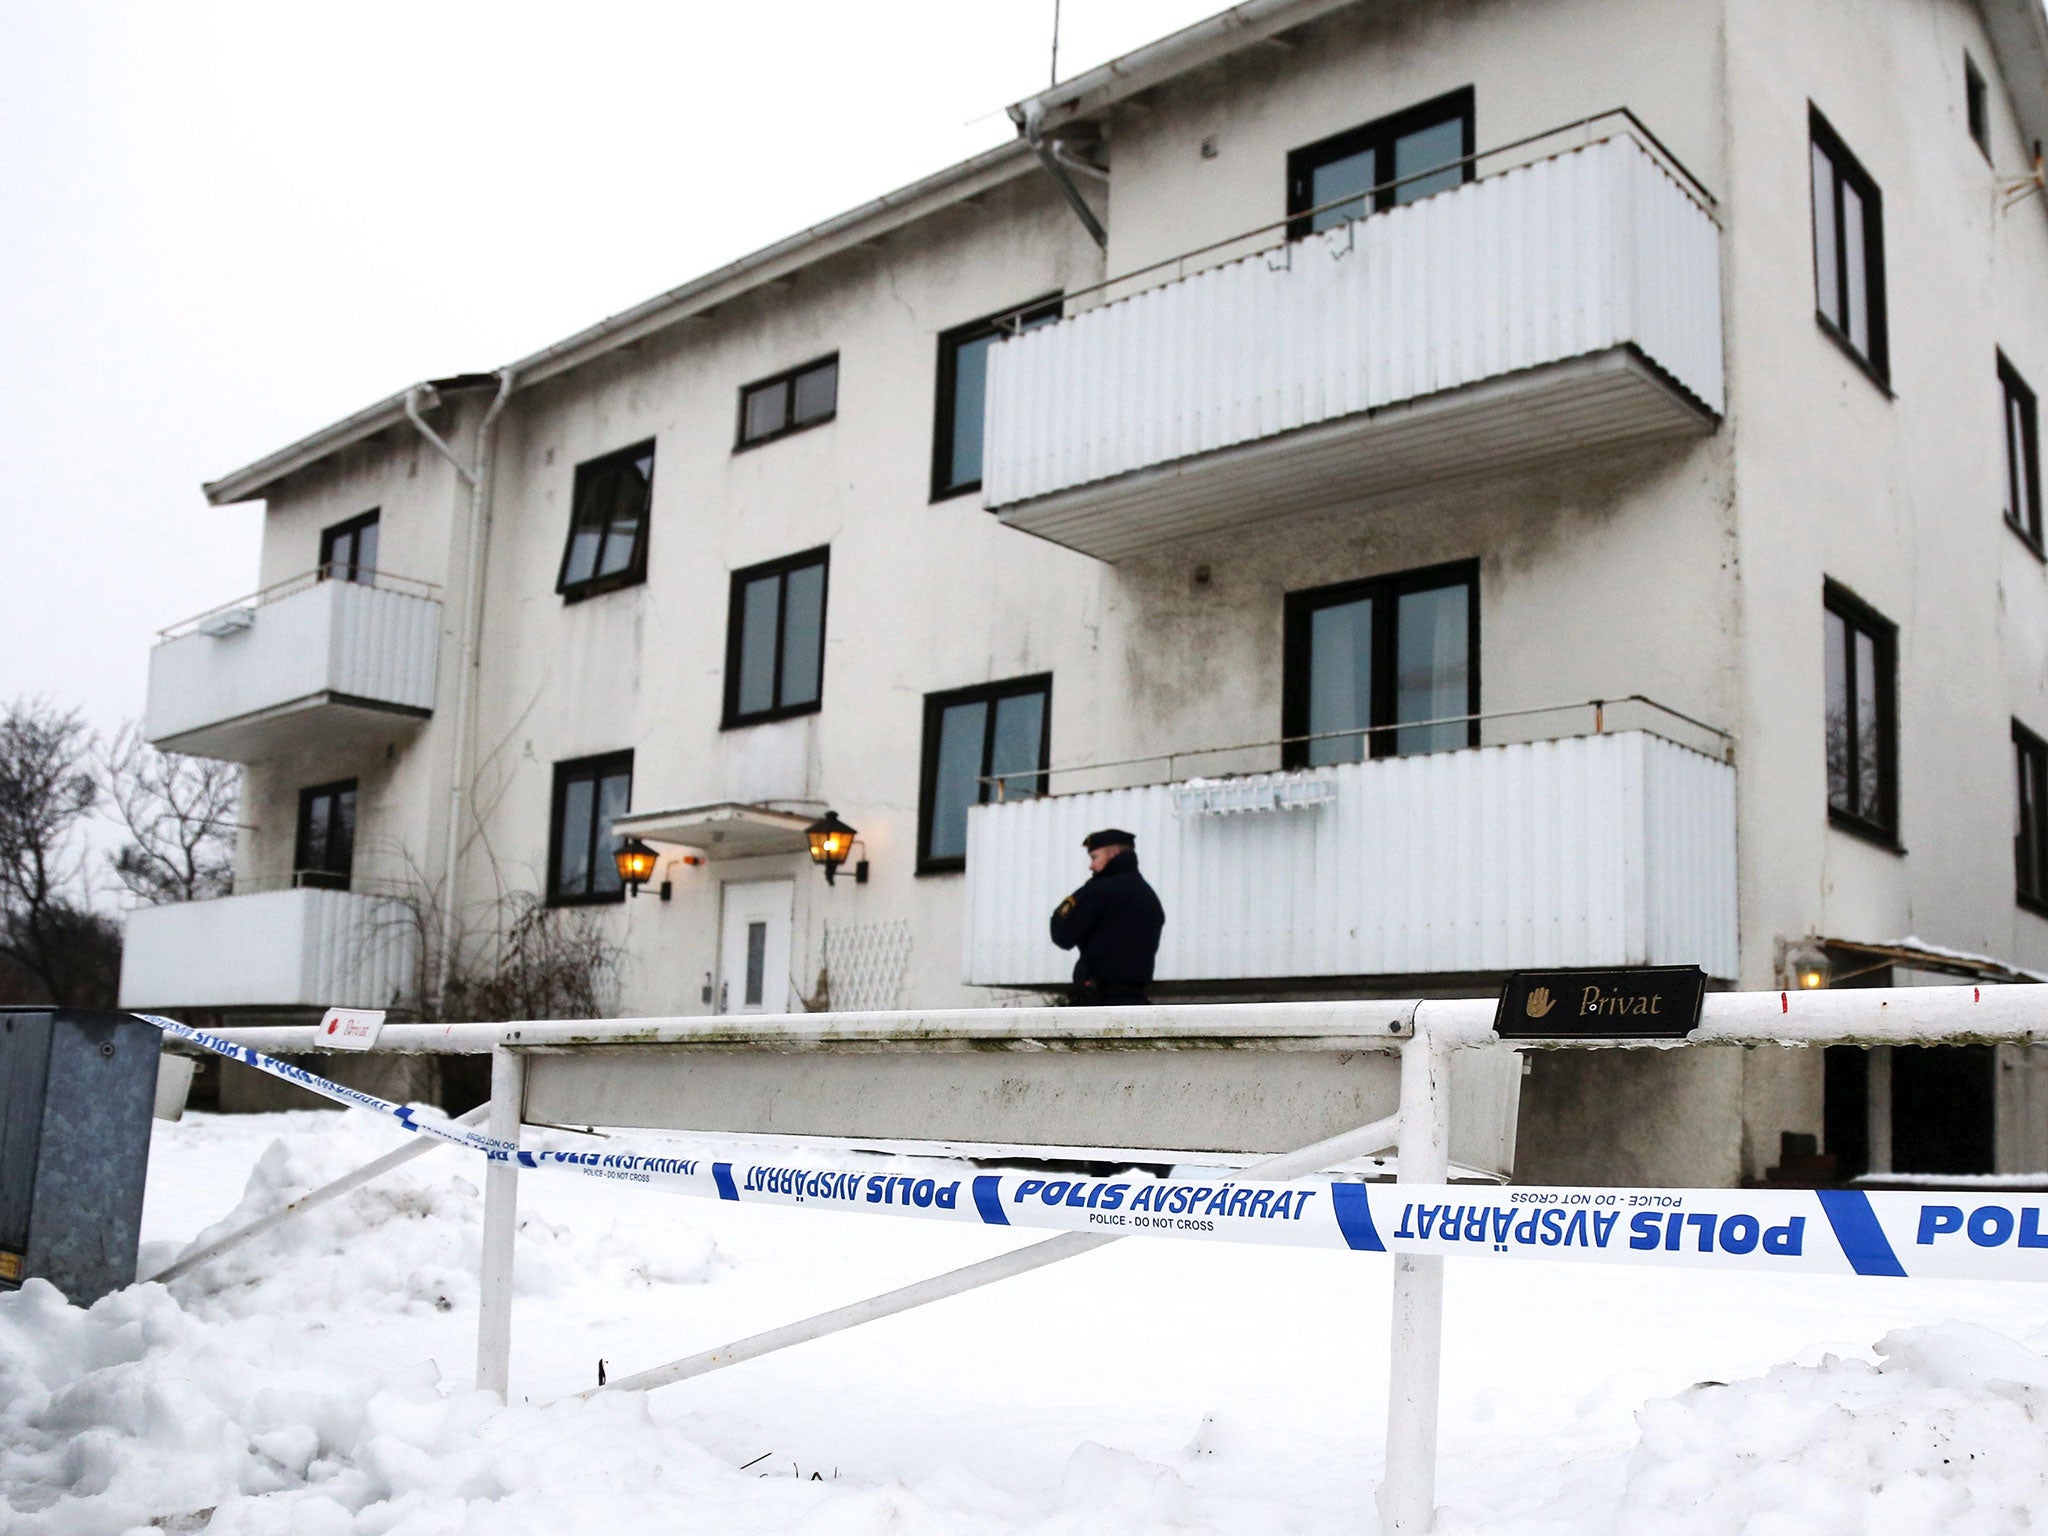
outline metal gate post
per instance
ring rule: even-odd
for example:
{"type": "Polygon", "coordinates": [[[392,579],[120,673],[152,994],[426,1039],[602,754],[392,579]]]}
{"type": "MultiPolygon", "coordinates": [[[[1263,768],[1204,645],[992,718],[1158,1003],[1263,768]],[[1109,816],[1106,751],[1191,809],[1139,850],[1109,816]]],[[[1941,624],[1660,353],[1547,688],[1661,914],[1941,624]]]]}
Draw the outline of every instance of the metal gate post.
{"type": "MultiPolygon", "coordinates": [[[[1385,1473],[1377,1501],[1388,1536],[1415,1536],[1433,1530],[1444,1274],[1442,1257],[1396,1255],[1394,1264],[1385,1473]]],[[[1426,1005],[1418,1009],[1414,1035],[1402,1045],[1398,1181],[1439,1185],[1447,1180],[1449,1163],[1449,1048],[1434,1038],[1423,1019],[1426,1005]]]]}
{"type": "MultiPolygon", "coordinates": [[[[517,1163],[492,1159],[485,1172],[485,1205],[482,1238],[476,1388],[508,1398],[511,1339],[511,1312],[517,1220],[517,1163]]],[[[500,1047],[492,1051],[491,1094],[487,1132],[493,1138],[516,1145],[520,1138],[526,1062],[520,1053],[500,1047]]]]}

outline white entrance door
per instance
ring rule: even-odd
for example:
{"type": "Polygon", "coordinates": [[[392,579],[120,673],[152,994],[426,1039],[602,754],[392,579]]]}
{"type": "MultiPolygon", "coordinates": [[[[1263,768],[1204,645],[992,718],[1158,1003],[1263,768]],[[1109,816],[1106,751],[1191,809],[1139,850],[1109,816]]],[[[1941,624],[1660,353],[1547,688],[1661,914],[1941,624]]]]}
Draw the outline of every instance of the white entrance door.
{"type": "Polygon", "coordinates": [[[718,1012],[783,1014],[792,1010],[790,966],[794,883],[793,879],[724,883],[718,1012]]]}

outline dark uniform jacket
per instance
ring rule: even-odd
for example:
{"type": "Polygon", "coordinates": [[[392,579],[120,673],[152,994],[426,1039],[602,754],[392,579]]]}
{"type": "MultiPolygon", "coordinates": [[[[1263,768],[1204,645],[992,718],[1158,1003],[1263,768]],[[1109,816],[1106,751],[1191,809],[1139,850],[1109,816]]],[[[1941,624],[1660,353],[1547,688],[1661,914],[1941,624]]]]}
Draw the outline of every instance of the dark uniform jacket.
{"type": "Polygon", "coordinates": [[[1151,978],[1165,914],[1156,893],[1140,873],[1135,851],[1121,852],[1057,907],[1050,921],[1051,940],[1060,948],[1080,950],[1073,971],[1076,1001],[1142,1001],[1151,978]]]}

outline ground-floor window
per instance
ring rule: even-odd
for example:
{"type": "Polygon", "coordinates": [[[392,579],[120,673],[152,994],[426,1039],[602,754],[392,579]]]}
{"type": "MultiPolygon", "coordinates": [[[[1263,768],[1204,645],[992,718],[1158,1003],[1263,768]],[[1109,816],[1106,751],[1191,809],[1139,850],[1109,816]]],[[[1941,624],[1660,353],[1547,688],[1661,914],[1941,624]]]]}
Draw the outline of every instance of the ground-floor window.
{"type": "Polygon", "coordinates": [[[555,905],[621,901],[625,894],[614,857],[619,839],[612,833],[612,823],[630,808],[633,754],[628,751],[559,763],[555,769],[551,820],[548,900],[555,905]]]}

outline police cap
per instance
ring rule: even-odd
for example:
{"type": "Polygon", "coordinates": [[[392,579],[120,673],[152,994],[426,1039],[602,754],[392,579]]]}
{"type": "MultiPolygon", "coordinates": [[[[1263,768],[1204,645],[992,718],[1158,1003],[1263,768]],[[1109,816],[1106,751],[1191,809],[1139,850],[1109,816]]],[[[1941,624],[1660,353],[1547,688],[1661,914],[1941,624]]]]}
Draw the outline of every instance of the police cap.
{"type": "Polygon", "coordinates": [[[1083,840],[1085,849],[1091,853],[1106,847],[1121,845],[1135,846],[1135,835],[1122,829],[1110,828],[1091,833],[1083,840]]]}

